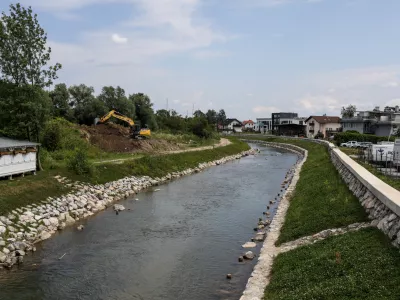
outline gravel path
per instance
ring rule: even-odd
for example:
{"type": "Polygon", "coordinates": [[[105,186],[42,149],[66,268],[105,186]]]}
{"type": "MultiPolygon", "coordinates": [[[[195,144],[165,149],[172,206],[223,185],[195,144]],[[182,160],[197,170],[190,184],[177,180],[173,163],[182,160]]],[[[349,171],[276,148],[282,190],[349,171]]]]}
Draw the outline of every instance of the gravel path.
{"type": "MultiPolygon", "coordinates": [[[[222,147],[231,144],[229,140],[225,138],[221,138],[218,144],[216,144],[209,146],[205,146],[199,147],[180,150],[165,151],[160,153],[161,155],[172,154],[187,152],[199,151],[211,149],[218,147],[222,147]]],[[[93,163],[98,164],[111,163],[116,164],[120,164],[124,162],[124,161],[136,159],[140,158],[140,156],[135,158],[127,157],[129,158],[116,159],[106,160],[96,161],[93,163]]]]}

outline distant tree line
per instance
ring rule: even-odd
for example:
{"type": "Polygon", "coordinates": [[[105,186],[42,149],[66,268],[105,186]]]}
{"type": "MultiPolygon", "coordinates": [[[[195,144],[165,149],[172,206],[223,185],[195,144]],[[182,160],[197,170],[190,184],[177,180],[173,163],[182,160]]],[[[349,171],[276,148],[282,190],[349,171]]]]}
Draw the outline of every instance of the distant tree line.
{"type": "Polygon", "coordinates": [[[209,110],[204,113],[197,109],[191,117],[183,117],[173,110],[166,110],[162,109],[155,112],[150,98],[146,94],[138,93],[127,95],[122,87],[104,86],[99,95],[95,95],[93,87],[82,84],[68,87],[62,83],[54,85],[54,81],[58,78],[57,73],[63,66],[58,63],[49,66],[51,52],[51,48],[47,46],[47,34],[41,26],[31,7],[26,8],[19,4],[10,4],[9,12],[2,12],[0,19],[0,135],[28,139],[32,141],[40,141],[43,130],[48,121],[55,117],[62,118],[78,124],[92,125],[95,118],[100,117],[113,109],[131,118],[142,125],[148,125],[151,129],[167,131],[174,133],[182,133],[189,132],[204,138],[210,137],[212,132],[218,130],[218,124],[223,124],[227,118],[223,109],[219,111],[209,110]]]}

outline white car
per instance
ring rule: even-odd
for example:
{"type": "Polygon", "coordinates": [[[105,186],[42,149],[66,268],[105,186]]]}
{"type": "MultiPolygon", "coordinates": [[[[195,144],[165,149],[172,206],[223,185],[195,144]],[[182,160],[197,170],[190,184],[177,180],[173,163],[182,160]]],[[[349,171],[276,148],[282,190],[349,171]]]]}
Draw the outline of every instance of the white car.
{"type": "Polygon", "coordinates": [[[340,145],[341,147],[356,148],[360,147],[360,143],[356,141],[349,141],[345,143],[341,143],[340,145]]]}

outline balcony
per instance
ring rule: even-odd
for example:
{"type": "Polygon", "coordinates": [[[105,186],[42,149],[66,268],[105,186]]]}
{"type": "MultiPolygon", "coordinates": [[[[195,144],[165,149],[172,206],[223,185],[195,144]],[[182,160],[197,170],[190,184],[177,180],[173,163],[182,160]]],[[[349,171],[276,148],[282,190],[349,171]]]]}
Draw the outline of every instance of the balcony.
{"type": "Polygon", "coordinates": [[[310,129],[309,132],[310,133],[314,133],[314,129],[310,129]]]}
{"type": "Polygon", "coordinates": [[[337,133],[342,132],[342,128],[332,129],[333,128],[328,128],[327,127],[326,132],[331,133],[337,133]]]}
{"type": "Polygon", "coordinates": [[[310,128],[311,127],[314,127],[316,125],[314,124],[316,123],[313,122],[309,123],[310,128]]]}

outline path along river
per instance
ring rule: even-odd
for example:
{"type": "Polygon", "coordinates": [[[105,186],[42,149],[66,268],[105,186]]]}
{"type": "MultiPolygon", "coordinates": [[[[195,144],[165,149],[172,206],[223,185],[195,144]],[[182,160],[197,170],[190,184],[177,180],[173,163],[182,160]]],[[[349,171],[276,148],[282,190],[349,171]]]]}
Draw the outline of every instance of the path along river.
{"type": "MultiPolygon", "coordinates": [[[[67,229],[50,239],[38,245],[38,252],[25,257],[24,264],[9,271],[0,271],[0,299],[37,300],[41,299],[52,300],[93,299],[188,300],[239,299],[256,260],[239,263],[237,259],[244,251],[240,246],[250,240],[254,234],[253,230],[270,200],[276,197],[286,173],[296,161],[297,155],[270,148],[261,148],[261,153],[219,166],[210,168],[201,173],[185,177],[159,187],[161,191],[155,192],[150,190],[119,203],[132,210],[127,210],[117,215],[110,208],[83,222],[85,229],[79,233],[75,227],[67,229]],[[224,279],[227,273],[233,273],[233,280],[224,279]]],[[[254,251],[258,254],[260,243],[254,251]]]]}

